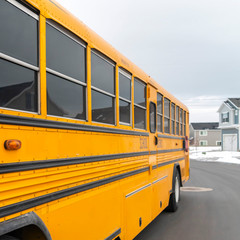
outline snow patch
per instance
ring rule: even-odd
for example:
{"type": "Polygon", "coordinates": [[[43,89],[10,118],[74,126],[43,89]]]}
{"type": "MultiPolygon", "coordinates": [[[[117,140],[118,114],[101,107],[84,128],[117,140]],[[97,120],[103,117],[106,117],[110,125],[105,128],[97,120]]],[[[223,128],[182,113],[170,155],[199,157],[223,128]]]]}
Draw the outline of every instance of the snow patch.
{"type": "Polygon", "coordinates": [[[240,164],[240,152],[226,151],[221,151],[221,147],[190,147],[190,159],[207,162],[220,162],[236,164],[240,164]]]}

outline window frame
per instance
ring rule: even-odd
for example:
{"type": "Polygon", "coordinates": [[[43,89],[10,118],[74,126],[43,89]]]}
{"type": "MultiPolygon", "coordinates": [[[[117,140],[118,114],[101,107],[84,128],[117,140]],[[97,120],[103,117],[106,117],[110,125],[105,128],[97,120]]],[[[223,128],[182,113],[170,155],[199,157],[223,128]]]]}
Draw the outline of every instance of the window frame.
{"type": "Polygon", "coordinates": [[[206,130],[199,130],[199,136],[208,136],[208,131],[206,130]],[[202,132],[202,133],[201,134],[201,132],[202,132]]]}
{"type": "Polygon", "coordinates": [[[156,120],[157,116],[156,103],[155,103],[151,101],[150,100],[149,107],[149,129],[151,133],[156,133],[157,129],[157,122],[156,120]],[[152,131],[151,124],[151,105],[154,106],[154,131],[152,131]]]}
{"type": "Polygon", "coordinates": [[[119,124],[122,125],[128,126],[132,126],[132,76],[131,74],[126,72],[126,70],[123,70],[125,69],[119,67],[118,70],[118,87],[119,103],[119,124]],[[129,79],[130,83],[130,100],[124,98],[120,96],[120,87],[119,74],[121,74],[129,79]],[[120,120],[120,100],[126,102],[130,104],[130,123],[122,122],[120,120]]]}
{"type": "Polygon", "coordinates": [[[180,136],[180,107],[176,105],[176,135],[180,136]],[[178,128],[178,132],[177,130],[178,128]]]}
{"type": "Polygon", "coordinates": [[[164,102],[163,100],[164,106],[164,122],[163,120],[164,124],[164,133],[169,134],[171,134],[171,126],[170,128],[171,122],[171,103],[170,99],[169,99],[166,97],[164,97],[164,102]],[[165,114],[165,100],[166,98],[169,102],[168,106],[169,108],[169,114],[168,118],[165,114]],[[165,129],[165,119],[167,119],[169,123],[169,132],[166,132],[165,129]]]}
{"type": "MultiPolygon", "coordinates": [[[[61,116],[49,114],[47,112],[47,116],[51,117],[55,117],[63,119],[67,119],[71,120],[87,122],[88,120],[88,96],[87,85],[87,81],[85,81],[85,83],[79,80],[61,73],[47,67],[47,64],[46,66],[46,74],[49,73],[56,76],[61,78],[67,81],[73,82],[79,85],[83,86],[83,87],[85,91],[85,104],[84,102],[85,114],[86,114],[85,119],[80,119],[68,117],[61,116]]],[[[87,43],[84,45],[83,41],[72,33],[68,30],[66,29],[62,26],[55,22],[50,19],[51,20],[46,19],[45,27],[48,24],[52,27],[80,45],[85,48],[85,80],[87,80],[87,43]]],[[[46,77],[46,81],[47,83],[47,79],[46,77]]],[[[46,54],[47,56],[47,51],[46,54]]],[[[46,90],[47,92],[47,87],[46,90]]]]}
{"type": "Polygon", "coordinates": [[[222,112],[221,115],[221,123],[226,124],[224,123],[229,123],[230,121],[230,116],[229,112],[222,112]],[[227,118],[223,118],[224,113],[225,115],[226,113],[228,117],[227,118]],[[227,119],[227,121],[224,121],[224,119],[227,119]]]}
{"type": "Polygon", "coordinates": [[[183,136],[183,109],[182,108],[178,108],[181,109],[179,111],[179,115],[180,129],[179,127],[180,131],[179,135],[182,136],[183,136]]]}
{"type": "Polygon", "coordinates": [[[187,114],[186,111],[183,110],[183,135],[186,136],[186,124],[187,126],[186,122],[187,118],[187,114]]]}
{"type": "MultiPolygon", "coordinates": [[[[158,122],[158,117],[159,115],[161,120],[162,118],[161,125],[162,131],[159,131],[157,128],[157,132],[159,132],[163,133],[164,128],[163,119],[164,121],[163,114],[163,98],[164,98],[162,94],[158,92],[157,93],[157,98],[159,94],[161,97],[161,103],[162,107],[161,112],[162,113],[158,112],[158,105],[157,108],[157,120],[158,122]]],[[[157,100],[158,102],[158,97],[157,100]]]]}
{"type": "MultiPolygon", "coordinates": [[[[116,112],[116,64],[112,61],[113,62],[109,61],[109,60],[107,56],[103,56],[103,54],[96,49],[91,49],[91,55],[94,54],[114,67],[114,83],[114,90],[115,94],[112,94],[107,92],[103,90],[98,88],[99,87],[94,87],[91,83],[91,96],[92,94],[92,90],[96,91],[109,97],[111,97],[115,100],[113,102],[114,114],[114,120],[113,124],[95,121],[92,120],[92,123],[108,125],[109,126],[116,126],[117,121],[116,116],[117,115],[116,112]]],[[[91,113],[93,109],[92,108],[92,103],[91,106],[91,113]]],[[[92,63],[91,65],[91,72],[92,70],[92,63]]]]}
{"type": "Polygon", "coordinates": [[[175,135],[176,133],[176,104],[173,102],[169,103],[171,104],[171,134],[175,135]],[[172,107],[174,107],[174,117],[173,119],[172,112],[172,107]],[[174,129],[173,126],[173,121],[174,123],[174,129]]]}
{"type": "Polygon", "coordinates": [[[200,140],[199,142],[199,146],[208,146],[208,140],[200,140]],[[207,143],[202,145],[203,144],[200,143],[207,143]]]}
{"type": "MultiPolygon", "coordinates": [[[[135,109],[134,112],[134,128],[136,129],[143,130],[147,131],[147,84],[138,78],[136,77],[134,77],[134,82],[135,83],[136,80],[137,82],[145,87],[145,107],[144,107],[140,105],[135,103],[135,95],[134,93],[134,98],[133,102],[134,106],[135,108],[135,106],[144,110],[145,112],[145,128],[139,128],[135,127],[135,109]]],[[[135,84],[134,84],[134,88],[135,88],[135,84]]]]}
{"type": "Polygon", "coordinates": [[[38,54],[38,67],[28,63],[16,58],[0,52],[0,58],[14,64],[16,64],[22,67],[24,67],[33,71],[36,72],[37,76],[37,111],[29,111],[17,109],[12,108],[0,107],[0,109],[9,111],[25,113],[29,113],[35,115],[40,115],[41,113],[41,101],[40,80],[40,19],[39,14],[38,14],[34,12],[34,8],[30,5],[33,10],[30,9],[23,4],[15,0],[4,0],[11,4],[15,7],[22,11],[26,14],[35,19],[38,23],[37,33],[38,41],[37,56],[38,54]]]}

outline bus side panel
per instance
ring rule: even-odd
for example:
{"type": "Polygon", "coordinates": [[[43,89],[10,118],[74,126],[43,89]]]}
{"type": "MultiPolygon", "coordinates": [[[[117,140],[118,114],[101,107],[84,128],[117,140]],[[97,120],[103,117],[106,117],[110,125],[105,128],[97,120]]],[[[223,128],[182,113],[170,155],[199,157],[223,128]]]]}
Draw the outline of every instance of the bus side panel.
{"type": "MultiPolygon", "coordinates": [[[[90,240],[101,239],[105,239],[117,230],[121,228],[121,218],[122,208],[121,195],[120,195],[118,183],[114,183],[89,191],[50,203],[48,206],[48,214],[41,216],[46,224],[50,232],[53,239],[85,239],[90,240]]],[[[37,215],[42,213],[37,211],[37,215]]]]}

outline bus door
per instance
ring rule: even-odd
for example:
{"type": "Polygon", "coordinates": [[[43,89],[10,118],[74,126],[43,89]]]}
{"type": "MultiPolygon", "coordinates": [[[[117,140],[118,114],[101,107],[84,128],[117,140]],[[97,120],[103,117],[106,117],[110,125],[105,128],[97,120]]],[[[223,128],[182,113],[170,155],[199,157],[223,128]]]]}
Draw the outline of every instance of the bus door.
{"type": "Polygon", "coordinates": [[[149,128],[149,158],[150,172],[152,172],[153,168],[156,166],[157,162],[156,156],[157,150],[158,141],[157,132],[157,123],[156,125],[157,117],[157,91],[155,87],[149,84],[148,87],[148,96],[149,102],[148,100],[149,108],[149,122],[148,120],[149,128]]]}

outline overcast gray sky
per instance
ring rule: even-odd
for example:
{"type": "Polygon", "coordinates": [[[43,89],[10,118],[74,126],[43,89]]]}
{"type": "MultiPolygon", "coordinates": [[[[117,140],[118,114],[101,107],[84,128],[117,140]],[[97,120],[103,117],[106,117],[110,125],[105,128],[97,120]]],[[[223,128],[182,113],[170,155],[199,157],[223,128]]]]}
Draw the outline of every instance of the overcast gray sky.
{"type": "Polygon", "coordinates": [[[229,97],[240,97],[240,0],[234,0],[143,0],[124,0],[120,1],[108,0],[58,0],[58,2],[66,8],[123,54],[132,61],[190,108],[190,121],[218,121],[217,109],[224,100],[229,97]]]}

